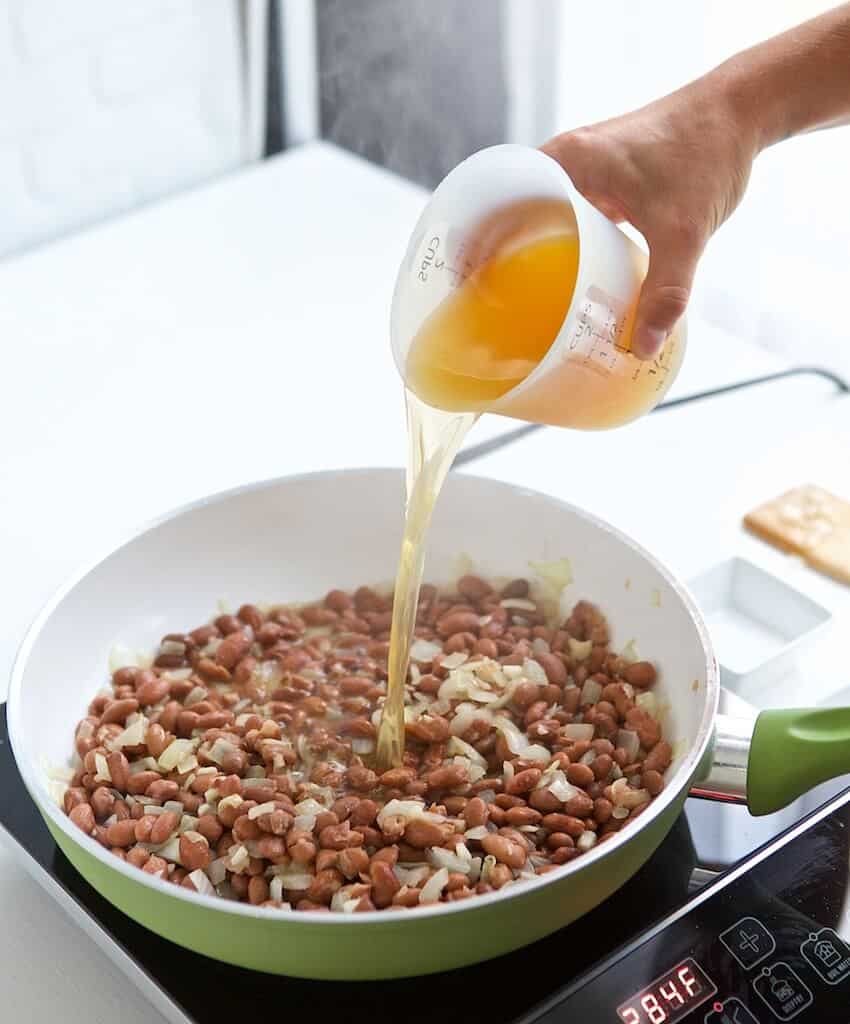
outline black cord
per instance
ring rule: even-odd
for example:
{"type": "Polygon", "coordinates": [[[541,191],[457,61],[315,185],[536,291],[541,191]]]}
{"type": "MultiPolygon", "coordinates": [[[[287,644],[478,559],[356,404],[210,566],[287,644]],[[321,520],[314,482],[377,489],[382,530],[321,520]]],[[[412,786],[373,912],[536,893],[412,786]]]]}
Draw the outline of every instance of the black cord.
{"type": "MultiPolygon", "coordinates": [[[[818,376],[830,381],[842,393],[850,393],[850,384],[841,377],[831,371],[817,367],[797,367],[715,388],[662,402],[651,411],[655,413],[693,402],[722,395],[750,387],[796,376],[809,375],[818,376]]],[[[470,463],[514,443],[531,434],[544,428],[543,424],[526,424],[496,437],[472,446],[460,452],[452,464],[453,469],[470,463]]]]}

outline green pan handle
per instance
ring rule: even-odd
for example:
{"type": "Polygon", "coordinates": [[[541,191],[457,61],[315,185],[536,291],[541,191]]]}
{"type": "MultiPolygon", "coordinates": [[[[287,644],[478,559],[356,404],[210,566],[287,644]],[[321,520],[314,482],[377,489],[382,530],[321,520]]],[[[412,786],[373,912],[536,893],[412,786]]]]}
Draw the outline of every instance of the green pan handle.
{"type": "Polygon", "coordinates": [[[752,737],[747,768],[747,802],[752,815],[763,815],[778,811],[820,783],[850,772],[850,707],[818,709],[781,709],[764,711],[757,718],[752,737]]]}

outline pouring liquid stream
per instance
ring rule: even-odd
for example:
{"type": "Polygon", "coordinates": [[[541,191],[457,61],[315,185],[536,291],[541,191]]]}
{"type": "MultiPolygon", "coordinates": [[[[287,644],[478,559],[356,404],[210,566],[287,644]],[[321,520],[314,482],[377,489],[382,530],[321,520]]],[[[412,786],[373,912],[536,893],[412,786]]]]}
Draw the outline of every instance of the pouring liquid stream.
{"type": "Polygon", "coordinates": [[[409,653],[415,626],[419,591],[423,573],[428,529],[437,497],[454,458],[477,417],[476,413],[445,413],[431,408],[417,398],[410,390],[406,390],[408,442],[407,493],[405,525],[395,586],[388,667],[388,690],[379,728],[376,751],[377,764],[383,770],[401,765],[404,751],[404,696],[409,664],[409,653]]]}
{"type": "Polygon", "coordinates": [[[439,491],[465,436],[486,407],[520,383],[546,354],[564,319],[571,301],[578,267],[578,242],[568,205],[559,220],[550,216],[547,229],[531,242],[502,246],[493,257],[474,270],[422,325],[411,346],[405,372],[408,439],[407,494],[405,526],[394,595],[388,670],[388,691],[379,726],[375,763],[380,771],[401,765],[404,751],[404,707],[410,648],[415,627],[428,530],[439,491]]]}

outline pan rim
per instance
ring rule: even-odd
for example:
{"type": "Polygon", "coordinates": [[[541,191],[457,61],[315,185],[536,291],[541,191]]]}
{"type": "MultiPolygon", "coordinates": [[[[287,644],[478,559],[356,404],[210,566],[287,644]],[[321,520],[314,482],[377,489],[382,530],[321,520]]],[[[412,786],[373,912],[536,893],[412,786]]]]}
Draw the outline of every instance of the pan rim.
{"type": "Polygon", "coordinates": [[[305,472],[262,479],[209,494],[174,508],[129,531],[105,553],[87,563],[60,585],[29,626],[19,647],[12,668],[7,699],[7,716],[10,744],[27,791],[39,809],[69,840],[102,864],[133,882],[198,908],[277,924],[311,928],[379,926],[405,927],[428,918],[492,908],[498,904],[526,896],[571,877],[614,854],[661,816],[689,785],[712,738],[720,691],[719,671],[707,627],[689,591],[658,559],[620,530],[595,515],[544,492],[492,478],[466,473],[452,473],[455,478],[491,485],[558,506],[622,542],[649,563],[681,600],[698,634],[705,656],[706,681],[703,711],[693,746],[673,777],[635,825],[552,872],[494,892],[478,895],[474,899],[427,905],[410,914],[387,914],[379,910],[354,914],[335,912],[311,915],[255,906],[200,894],[148,875],[118,859],[91,837],[82,834],[50,797],[22,734],[19,711],[22,682],[28,658],[49,618],[71,591],[106,560],[137,539],[157,527],[192,512],[255,491],[322,478],[391,476],[403,478],[403,469],[390,467],[356,467],[305,472]]]}

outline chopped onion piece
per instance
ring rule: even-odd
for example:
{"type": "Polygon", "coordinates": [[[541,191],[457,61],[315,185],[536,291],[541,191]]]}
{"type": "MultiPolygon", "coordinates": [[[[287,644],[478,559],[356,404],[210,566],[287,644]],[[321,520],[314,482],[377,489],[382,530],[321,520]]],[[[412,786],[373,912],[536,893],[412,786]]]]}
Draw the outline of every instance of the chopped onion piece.
{"type": "Polygon", "coordinates": [[[237,809],[243,802],[243,798],[238,794],[233,794],[220,800],[218,806],[219,813],[226,808],[230,808],[237,809]]]}
{"type": "Polygon", "coordinates": [[[428,864],[419,864],[411,866],[404,866],[397,864],[392,868],[400,884],[413,887],[417,886],[429,876],[431,869],[428,864]]]}
{"type": "Polygon", "coordinates": [[[622,660],[628,663],[632,663],[638,660],[639,656],[637,649],[636,639],[632,637],[620,653],[619,656],[622,660]]]}
{"type": "Polygon", "coordinates": [[[275,801],[270,801],[255,806],[248,811],[248,817],[250,820],[254,820],[265,814],[274,812],[275,808],[275,801]]]}
{"type": "Polygon", "coordinates": [[[522,667],[524,676],[531,682],[544,686],[548,684],[548,678],[544,669],[538,662],[532,659],[526,658],[522,667]]]}
{"type": "Polygon", "coordinates": [[[580,851],[584,852],[592,848],[597,843],[597,836],[595,832],[589,830],[584,832],[583,832],[576,842],[576,846],[580,851]]]}
{"type": "Polygon", "coordinates": [[[253,787],[268,786],[268,779],[265,773],[265,769],[260,766],[254,766],[249,771],[254,773],[248,775],[242,779],[242,783],[243,789],[249,789],[253,787]]]}
{"type": "Polygon", "coordinates": [[[578,661],[586,660],[590,655],[592,650],[592,640],[582,641],[577,640],[572,637],[568,637],[569,654],[578,661]]]}
{"type": "Polygon", "coordinates": [[[128,726],[112,740],[108,744],[109,749],[115,751],[125,747],[133,747],[141,745],[144,741],[147,730],[147,719],[141,716],[128,726]]]}
{"type": "Polygon", "coordinates": [[[270,883],[269,890],[270,899],[276,902],[282,902],[283,896],[283,883],[281,877],[278,875],[273,878],[270,883]]]}
{"type": "Polygon", "coordinates": [[[450,730],[453,735],[461,735],[466,732],[475,721],[486,721],[492,723],[494,719],[494,715],[488,708],[480,707],[470,703],[462,703],[456,706],[454,716],[450,721],[450,730]]]}
{"type": "Polygon", "coordinates": [[[243,844],[247,850],[250,857],[259,859],[262,856],[260,852],[259,840],[245,840],[243,844]]]}
{"type": "Polygon", "coordinates": [[[176,767],[177,773],[180,775],[187,775],[194,771],[198,766],[198,762],[196,757],[194,754],[190,754],[179,762],[176,767]]]}
{"type": "Polygon", "coordinates": [[[599,682],[589,677],[583,684],[581,693],[580,702],[582,706],[594,704],[600,700],[603,687],[599,682]]]}
{"type": "Polygon", "coordinates": [[[169,682],[175,682],[184,681],[192,675],[193,670],[190,666],[185,668],[168,670],[161,672],[161,678],[169,682]]]}
{"type": "Polygon", "coordinates": [[[611,788],[611,795],[612,803],[616,806],[623,806],[631,810],[641,805],[650,801],[651,797],[649,793],[646,789],[635,789],[630,786],[626,780],[621,778],[612,783],[611,788]]]}
{"type": "Polygon", "coordinates": [[[590,749],[579,759],[579,763],[586,765],[590,765],[596,760],[597,754],[596,750],[590,749]]]}
{"type": "Polygon", "coordinates": [[[553,561],[532,561],[528,563],[530,567],[549,587],[555,595],[560,595],[561,591],[574,581],[571,564],[568,557],[553,561]]]}
{"type": "Polygon", "coordinates": [[[236,873],[241,873],[248,865],[250,858],[248,851],[244,845],[240,845],[228,852],[227,858],[230,870],[236,873]]]}
{"type": "Polygon", "coordinates": [[[128,774],[133,775],[143,771],[150,771],[148,770],[158,771],[158,766],[155,759],[149,756],[137,761],[128,763],[128,774]]]}
{"type": "Polygon", "coordinates": [[[443,659],[441,663],[442,667],[450,671],[459,667],[468,661],[469,656],[467,652],[462,651],[460,652],[454,652],[443,659]]]}
{"type": "Polygon", "coordinates": [[[410,658],[415,661],[425,663],[433,662],[434,657],[442,653],[442,645],[418,637],[412,644],[410,648],[410,658]]]}
{"type": "Polygon", "coordinates": [[[451,736],[447,745],[447,752],[449,756],[458,755],[466,758],[473,762],[486,768],[487,764],[486,760],[473,746],[457,736],[451,736]]]}
{"type": "Polygon", "coordinates": [[[351,742],[351,748],[353,753],[360,756],[370,754],[375,748],[375,740],[367,737],[354,737],[351,742]]]}
{"type": "Polygon", "coordinates": [[[512,720],[503,716],[499,716],[494,719],[494,726],[503,736],[511,752],[517,755],[530,760],[543,760],[548,761],[551,757],[551,752],[546,748],[540,745],[531,744],[526,736],[520,730],[512,720]]]}
{"type": "Polygon", "coordinates": [[[157,855],[168,861],[182,866],[182,862],[179,849],[179,837],[175,834],[170,837],[166,842],[157,849],[157,855]]]}
{"type": "Polygon", "coordinates": [[[636,706],[640,708],[652,717],[657,719],[658,715],[658,709],[656,696],[653,692],[647,691],[639,694],[636,698],[636,706]]]}
{"type": "Polygon", "coordinates": [[[183,814],[184,809],[181,802],[174,800],[168,800],[163,805],[164,810],[171,811],[179,816],[183,814]]]}
{"type": "Polygon", "coordinates": [[[489,804],[495,802],[496,793],[494,789],[488,789],[480,790],[477,795],[485,804],[489,804]]]}
{"type": "Polygon", "coordinates": [[[184,706],[188,708],[193,705],[205,700],[208,694],[205,687],[198,685],[193,688],[186,697],[184,701],[184,706]]]}
{"type": "Polygon", "coordinates": [[[499,694],[482,686],[480,681],[475,674],[467,669],[454,669],[441,685],[438,694],[439,700],[471,700],[484,705],[499,700],[499,694]]]}
{"type": "Polygon", "coordinates": [[[513,779],[515,772],[513,763],[509,761],[504,761],[502,765],[504,783],[506,783],[513,779]]]}
{"type": "Polygon", "coordinates": [[[114,674],[119,669],[125,667],[142,667],[142,660],[139,654],[122,644],[115,644],[112,648],[109,655],[108,664],[110,674],[114,674]]]}
{"type": "Polygon", "coordinates": [[[485,824],[471,828],[464,832],[464,838],[471,840],[480,840],[486,837],[490,833],[485,824]]]}
{"type": "Polygon", "coordinates": [[[377,817],[379,828],[386,819],[398,816],[408,821],[419,818],[438,823],[446,823],[446,817],[425,810],[424,802],[411,799],[407,800],[392,799],[382,808],[377,817]]]}
{"type": "Polygon", "coordinates": [[[316,799],[308,798],[301,801],[295,805],[296,812],[301,815],[311,814],[315,816],[323,812],[325,809],[324,805],[319,803],[316,799]]]}
{"type": "Polygon", "coordinates": [[[180,821],[178,828],[178,833],[182,835],[186,832],[192,831],[196,831],[200,818],[184,813],[180,821]]]}
{"type": "Polygon", "coordinates": [[[303,869],[290,866],[290,869],[277,877],[281,878],[284,888],[291,891],[301,891],[309,889],[313,881],[314,876],[303,869]]]}
{"type": "Polygon", "coordinates": [[[172,771],[180,761],[189,756],[194,751],[195,741],[188,739],[174,739],[162,752],[158,760],[160,768],[164,771],[172,771]]]}
{"type": "Polygon", "coordinates": [[[594,727],[592,724],[578,723],[570,723],[562,727],[561,734],[566,738],[573,741],[591,741],[594,736],[594,727]]]}
{"type": "Polygon", "coordinates": [[[622,805],[615,806],[611,812],[613,818],[617,820],[625,819],[630,813],[629,809],[622,805]]]}
{"type": "Polygon", "coordinates": [[[471,860],[465,859],[446,849],[438,847],[433,847],[428,852],[428,858],[431,864],[436,868],[441,869],[445,868],[449,872],[468,873],[471,865],[471,860]]]}
{"type": "Polygon", "coordinates": [[[99,780],[103,781],[112,782],[111,773],[108,766],[106,758],[102,753],[96,753],[94,757],[96,769],[95,781],[99,780]]]}
{"type": "MultiPolygon", "coordinates": [[[[220,766],[225,759],[229,760],[233,755],[237,753],[238,749],[235,745],[218,737],[213,743],[205,755],[212,761],[220,766]]],[[[182,741],[186,743],[192,741],[182,741]]]]}
{"type": "Polygon", "coordinates": [[[497,863],[496,858],[492,855],[488,855],[483,858],[480,879],[483,881],[488,881],[491,872],[497,863]]]}
{"type": "Polygon", "coordinates": [[[424,904],[438,902],[443,890],[447,884],[449,879],[449,873],[446,868],[442,868],[435,872],[422,888],[419,899],[419,904],[424,904]]]}
{"type": "Polygon", "coordinates": [[[181,641],[171,640],[163,640],[159,649],[159,653],[163,655],[177,655],[184,656],[186,649],[185,643],[181,641]]]}
{"type": "Polygon", "coordinates": [[[308,832],[312,832],[316,824],[316,814],[299,814],[294,819],[293,823],[295,828],[301,829],[308,832]]]}
{"type": "Polygon", "coordinates": [[[640,746],[640,740],[638,735],[634,730],[620,729],[617,734],[616,741],[616,746],[622,748],[626,753],[628,763],[633,762],[637,756],[640,746]]]}
{"type": "Polygon", "coordinates": [[[558,770],[554,774],[553,781],[549,784],[548,789],[559,801],[565,803],[571,800],[578,795],[579,791],[576,787],[569,783],[563,771],[558,770]]]}
{"type": "Polygon", "coordinates": [[[514,609],[534,612],[538,609],[536,603],[527,599],[517,598],[508,598],[500,601],[500,606],[506,609],[514,609]]]}
{"type": "Polygon", "coordinates": [[[202,869],[197,869],[189,873],[189,878],[193,884],[198,893],[209,896],[215,896],[216,892],[207,875],[202,869]]]}
{"type": "Polygon", "coordinates": [[[534,654],[550,653],[551,649],[550,645],[546,640],[541,637],[535,637],[532,641],[532,650],[534,654]]]}
{"type": "Polygon", "coordinates": [[[225,881],[227,869],[226,864],[227,858],[224,857],[213,860],[210,864],[207,870],[208,877],[213,885],[218,885],[225,881]]]}
{"type": "MultiPolygon", "coordinates": [[[[350,894],[350,886],[346,885],[337,890],[333,895],[330,906],[331,912],[344,912],[344,905],[348,902],[352,902],[350,894]]],[[[356,905],[357,901],[353,901],[356,905]]]]}

